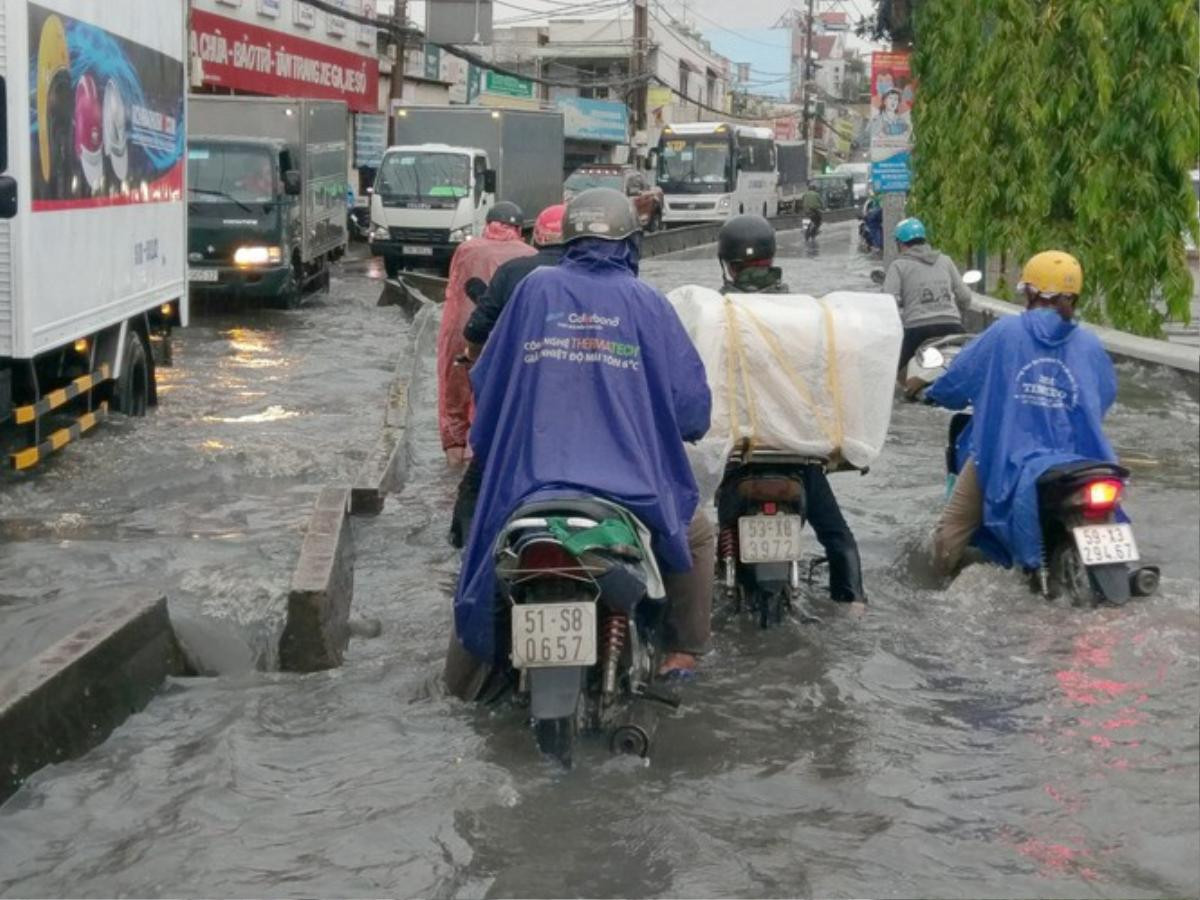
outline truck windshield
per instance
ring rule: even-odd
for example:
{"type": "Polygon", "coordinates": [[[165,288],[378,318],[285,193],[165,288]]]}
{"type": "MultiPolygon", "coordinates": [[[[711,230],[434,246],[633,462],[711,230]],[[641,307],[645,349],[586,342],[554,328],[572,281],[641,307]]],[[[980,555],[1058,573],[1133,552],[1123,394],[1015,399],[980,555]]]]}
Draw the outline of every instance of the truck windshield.
{"type": "Polygon", "coordinates": [[[666,192],[690,193],[721,192],[732,190],[730,142],[726,139],[718,136],[703,135],[689,138],[675,137],[664,137],[660,145],[658,169],[658,184],[666,192]]]}
{"type": "Polygon", "coordinates": [[[462,198],[470,192],[470,183],[468,157],[457,153],[398,152],[387,155],[382,162],[375,183],[375,189],[383,197],[395,199],[433,199],[462,198]]]}
{"type": "Polygon", "coordinates": [[[187,173],[190,203],[270,203],[275,201],[277,193],[277,181],[274,174],[273,155],[269,150],[250,147],[222,146],[217,144],[199,145],[189,145],[187,173]]]}

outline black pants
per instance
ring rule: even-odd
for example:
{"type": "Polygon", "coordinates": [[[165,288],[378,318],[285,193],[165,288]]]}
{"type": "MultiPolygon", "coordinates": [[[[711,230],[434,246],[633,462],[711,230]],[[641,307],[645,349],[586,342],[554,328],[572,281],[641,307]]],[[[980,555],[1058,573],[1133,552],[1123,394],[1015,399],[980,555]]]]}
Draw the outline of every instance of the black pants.
{"type": "Polygon", "coordinates": [[[449,536],[451,545],[456,548],[464,547],[468,538],[481,487],[483,470],[474,456],[469,462],[459,485],[455,502],[449,536]]]}
{"type": "Polygon", "coordinates": [[[904,329],[899,370],[903,372],[921,344],[930,339],[964,333],[964,328],[960,323],[946,322],[927,324],[904,329]]]}
{"type": "Polygon", "coordinates": [[[842,514],[825,473],[819,466],[807,466],[802,470],[807,500],[807,520],[827,555],[830,572],[830,593],[833,600],[842,602],[865,601],[859,553],[855,539],[842,514]]]}
{"type": "Polygon", "coordinates": [[[804,213],[810,218],[810,223],[805,234],[806,239],[810,240],[814,240],[817,236],[822,224],[823,219],[821,210],[809,210],[804,213]]]}

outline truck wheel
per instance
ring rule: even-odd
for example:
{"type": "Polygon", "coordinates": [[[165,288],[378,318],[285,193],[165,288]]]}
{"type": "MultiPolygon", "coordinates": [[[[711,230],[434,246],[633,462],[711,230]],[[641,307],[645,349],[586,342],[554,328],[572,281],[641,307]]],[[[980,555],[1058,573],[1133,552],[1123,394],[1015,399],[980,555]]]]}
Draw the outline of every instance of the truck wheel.
{"type": "Polygon", "coordinates": [[[129,330],[122,358],[121,373],[113,390],[113,400],[116,411],[132,417],[141,417],[146,415],[149,401],[150,381],[150,368],[144,343],[137,331],[129,330]]]}
{"type": "Polygon", "coordinates": [[[293,261],[290,275],[281,292],[276,299],[276,304],[280,309],[293,310],[298,308],[302,302],[304,281],[302,265],[298,259],[293,261]]]}
{"type": "Polygon", "coordinates": [[[393,279],[398,276],[400,269],[400,264],[397,258],[389,256],[384,256],[383,259],[385,272],[388,279],[393,279]]]}

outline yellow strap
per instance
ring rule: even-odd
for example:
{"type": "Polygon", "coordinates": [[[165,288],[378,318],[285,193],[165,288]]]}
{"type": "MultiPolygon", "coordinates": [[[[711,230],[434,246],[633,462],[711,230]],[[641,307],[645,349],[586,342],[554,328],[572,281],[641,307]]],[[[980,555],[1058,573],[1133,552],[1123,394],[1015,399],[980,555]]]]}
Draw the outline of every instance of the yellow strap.
{"type": "Polygon", "coordinates": [[[741,339],[737,317],[738,309],[726,295],[725,300],[726,326],[728,339],[728,348],[726,372],[726,391],[730,412],[732,436],[736,439],[742,439],[738,409],[737,380],[741,381],[742,393],[745,397],[750,429],[746,450],[750,452],[758,442],[759,436],[757,406],[750,384],[749,367],[741,339]]]}
{"type": "Polygon", "coordinates": [[[827,373],[829,389],[834,415],[834,427],[832,442],[835,452],[840,455],[844,440],[844,423],[842,415],[842,400],[840,380],[837,364],[837,346],[833,318],[833,312],[823,297],[817,301],[822,306],[827,344],[827,373]]]}

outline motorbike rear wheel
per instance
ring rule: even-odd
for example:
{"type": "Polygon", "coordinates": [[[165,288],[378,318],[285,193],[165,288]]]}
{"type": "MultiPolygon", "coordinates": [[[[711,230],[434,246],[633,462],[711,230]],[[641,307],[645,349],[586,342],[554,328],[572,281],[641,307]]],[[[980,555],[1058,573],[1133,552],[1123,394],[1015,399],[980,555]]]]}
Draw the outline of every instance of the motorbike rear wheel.
{"type": "Polygon", "coordinates": [[[577,715],[557,718],[543,719],[535,719],[533,726],[538,749],[544,754],[555,759],[568,769],[572,766],[573,753],[577,732],[577,715]]]}
{"type": "Polygon", "coordinates": [[[1064,541],[1053,549],[1050,559],[1050,597],[1064,596],[1075,606],[1094,606],[1103,602],[1104,598],[1094,585],[1076,547],[1071,543],[1064,541]]]}

